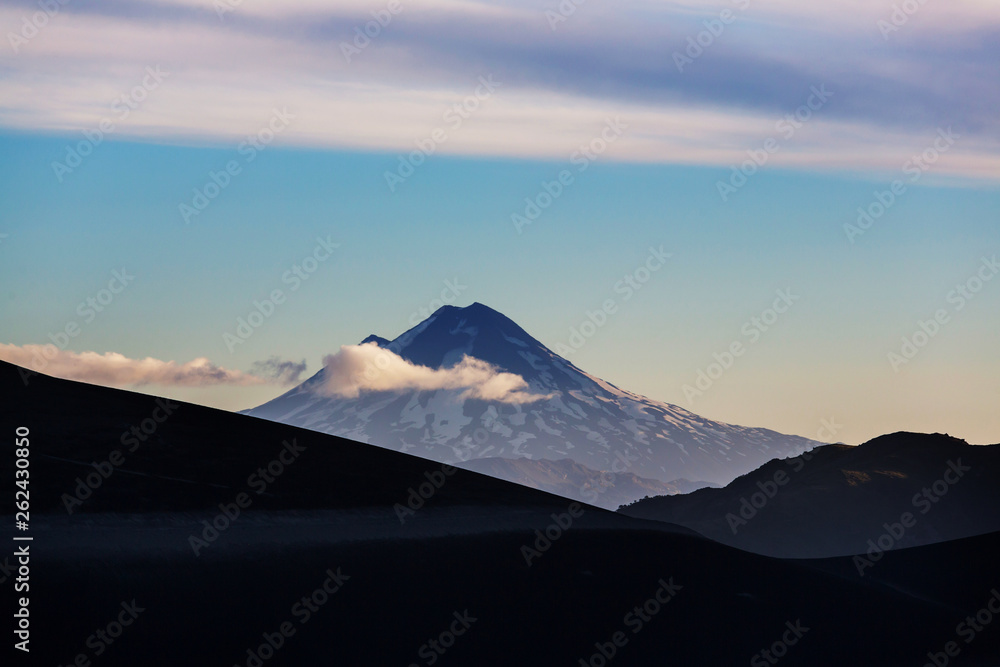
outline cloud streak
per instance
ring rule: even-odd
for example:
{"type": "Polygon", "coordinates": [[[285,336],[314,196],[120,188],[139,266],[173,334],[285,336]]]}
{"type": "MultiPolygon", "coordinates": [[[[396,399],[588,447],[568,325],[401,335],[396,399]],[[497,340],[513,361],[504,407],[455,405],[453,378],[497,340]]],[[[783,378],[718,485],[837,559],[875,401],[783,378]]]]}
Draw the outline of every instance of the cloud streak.
{"type": "Polygon", "coordinates": [[[79,353],[60,349],[53,345],[27,345],[21,346],[0,343],[0,359],[37,372],[65,379],[115,387],[152,385],[187,387],[201,387],[218,385],[241,386],[272,384],[288,384],[296,380],[305,366],[273,359],[255,364],[261,375],[223,368],[203,356],[182,364],[153,358],[133,359],[114,352],[100,353],[89,351],[79,353]]]}
{"type": "MultiPolygon", "coordinates": [[[[93,128],[109,113],[108,100],[130,89],[146,66],[161,65],[172,77],[115,131],[120,137],[233,144],[259,127],[276,104],[297,117],[280,142],[300,146],[389,151],[413,150],[413,140],[441,123],[441,112],[471,93],[479,76],[492,73],[505,87],[439,150],[444,154],[564,159],[611,115],[627,116],[633,131],[608,154],[608,160],[729,166],[762,137],[760,128],[800,106],[811,85],[826,84],[837,96],[800,140],[813,139],[795,156],[776,155],[774,165],[818,169],[893,171],[939,127],[953,126],[965,139],[939,168],[940,173],[994,181],[1000,178],[1000,86],[993,74],[1000,51],[1000,4],[978,0],[926,3],[886,40],[876,23],[892,15],[895,0],[839,0],[830,4],[771,0],[711,2],[634,0],[612,5],[586,3],[553,32],[540,5],[517,0],[483,3],[448,0],[412,0],[350,64],[339,50],[385,1],[241,3],[220,20],[208,0],[119,1],[99,4],[68,4],[18,53],[0,49],[1,126],[31,131],[70,132],[93,128]],[[737,16],[685,72],[678,72],[672,56],[725,8],[737,16]]],[[[17,26],[35,3],[0,0],[0,25],[17,26]]]]}
{"type": "Polygon", "coordinates": [[[514,404],[529,403],[550,398],[551,394],[535,394],[528,391],[528,384],[521,376],[500,370],[486,362],[466,355],[459,363],[447,368],[435,369],[414,364],[373,342],[360,345],[341,346],[339,353],[324,357],[325,382],[320,389],[324,394],[346,398],[356,398],[364,391],[384,391],[399,392],[411,390],[460,390],[459,400],[476,399],[514,404]]]}

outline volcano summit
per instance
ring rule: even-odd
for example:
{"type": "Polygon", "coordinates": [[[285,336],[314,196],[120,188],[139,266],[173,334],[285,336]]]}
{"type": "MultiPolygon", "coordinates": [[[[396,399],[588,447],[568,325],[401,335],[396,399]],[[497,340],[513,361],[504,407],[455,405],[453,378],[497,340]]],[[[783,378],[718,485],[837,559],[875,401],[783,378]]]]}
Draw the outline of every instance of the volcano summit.
{"type": "Polygon", "coordinates": [[[296,388],[246,413],[250,415],[328,433],[448,463],[459,463],[482,458],[568,460],[597,471],[632,474],[661,481],[698,480],[724,484],[774,458],[793,457],[822,443],[765,429],[732,425],[704,418],[685,409],[629,392],[591,375],[549,349],[506,316],[480,303],[465,307],[443,306],[422,322],[391,341],[375,335],[324,359],[324,368],[296,388]]]}

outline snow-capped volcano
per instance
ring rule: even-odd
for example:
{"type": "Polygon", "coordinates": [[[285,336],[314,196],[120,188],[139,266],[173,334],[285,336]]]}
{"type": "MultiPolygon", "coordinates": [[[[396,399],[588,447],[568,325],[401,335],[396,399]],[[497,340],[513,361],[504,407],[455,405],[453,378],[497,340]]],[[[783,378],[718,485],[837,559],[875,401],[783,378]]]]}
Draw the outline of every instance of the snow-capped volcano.
{"type": "Polygon", "coordinates": [[[448,463],[488,457],[571,460],[599,471],[627,472],[668,482],[680,478],[726,483],[774,458],[793,456],[822,443],[800,437],[783,435],[767,429],[736,426],[703,418],[685,409],[628,392],[587,373],[550,350],[506,316],[477,302],[465,308],[445,306],[392,341],[373,335],[365,339],[361,349],[378,355],[373,345],[389,352],[355,372],[377,380],[385,367],[389,378],[352,394],[330,390],[333,375],[344,371],[337,354],[327,358],[325,367],[298,387],[250,411],[246,414],[346,437],[448,463]],[[530,399],[514,401],[470,397],[467,390],[412,381],[390,388],[393,373],[390,359],[408,368],[415,365],[421,378],[469,364],[468,356],[486,363],[503,372],[519,376],[527,384],[518,395],[531,395],[530,399]]]}

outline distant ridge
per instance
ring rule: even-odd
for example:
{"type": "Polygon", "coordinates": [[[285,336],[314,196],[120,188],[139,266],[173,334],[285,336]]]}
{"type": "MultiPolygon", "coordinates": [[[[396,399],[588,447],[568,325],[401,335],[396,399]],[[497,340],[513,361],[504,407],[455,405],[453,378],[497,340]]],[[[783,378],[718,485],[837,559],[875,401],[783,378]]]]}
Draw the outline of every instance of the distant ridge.
{"type": "Polygon", "coordinates": [[[872,547],[868,542],[891,544],[891,548],[911,547],[967,537],[1000,530],[1000,445],[977,446],[947,435],[900,432],[878,437],[860,446],[831,445],[820,447],[801,457],[770,462],[721,489],[703,489],[686,496],[664,496],[638,501],[619,510],[629,516],[679,523],[723,543],[757,553],[779,557],[808,558],[864,553],[872,547]],[[913,516],[913,525],[898,527],[905,512],[913,516]],[[887,523],[896,534],[885,537],[887,523]]]}

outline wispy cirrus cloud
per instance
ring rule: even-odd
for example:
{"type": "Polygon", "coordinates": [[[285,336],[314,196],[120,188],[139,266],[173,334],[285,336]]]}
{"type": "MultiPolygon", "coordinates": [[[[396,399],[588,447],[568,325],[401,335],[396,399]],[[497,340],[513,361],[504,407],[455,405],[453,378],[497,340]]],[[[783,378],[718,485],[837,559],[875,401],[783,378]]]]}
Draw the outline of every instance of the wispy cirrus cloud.
{"type": "Polygon", "coordinates": [[[183,387],[202,387],[219,385],[242,386],[295,383],[305,368],[305,363],[284,362],[276,358],[256,363],[251,373],[220,367],[203,356],[182,364],[153,358],[135,359],[113,352],[100,353],[91,351],[75,352],[60,349],[53,345],[16,345],[0,343],[0,359],[34,371],[61,378],[114,387],[153,385],[183,387]]]}
{"type": "MultiPolygon", "coordinates": [[[[145,66],[161,65],[172,78],[116,131],[119,136],[159,140],[232,141],[256,129],[273,106],[287,107],[297,120],[281,140],[290,144],[372,150],[411,150],[413,139],[439,123],[443,109],[470,93],[480,75],[491,74],[504,84],[501,93],[440,150],[451,154],[564,159],[610,115],[628,116],[633,131],[607,155],[612,160],[729,166],[767,131],[767,126],[802,103],[811,86],[825,84],[837,97],[796,141],[796,150],[775,156],[773,165],[812,169],[895,170],[936,128],[952,126],[966,138],[937,172],[992,181],[1000,175],[1000,84],[994,74],[1000,50],[1000,10],[994,1],[927,2],[886,39],[877,22],[891,19],[895,2],[887,0],[810,3],[776,0],[584,3],[553,32],[543,12],[559,3],[409,0],[362,53],[348,62],[340,51],[386,2],[357,0],[332,5],[313,0],[277,4],[246,0],[219,17],[214,0],[120,1],[65,6],[33,40],[17,52],[0,50],[1,125],[24,130],[70,132],[95,126],[108,111],[109,100],[129,89],[145,66]],[[736,16],[690,67],[679,73],[672,57],[726,8],[736,16]]],[[[0,25],[16,27],[34,3],[0,1],[0,25]]]]}

